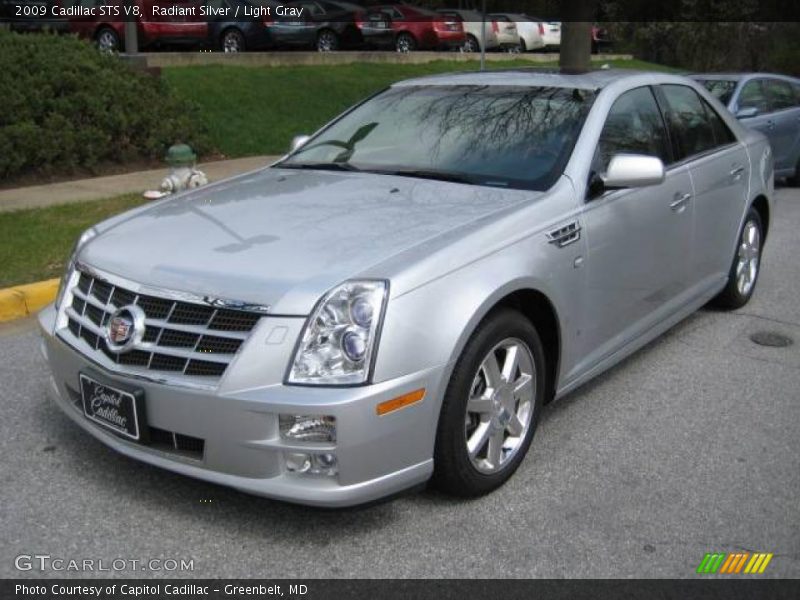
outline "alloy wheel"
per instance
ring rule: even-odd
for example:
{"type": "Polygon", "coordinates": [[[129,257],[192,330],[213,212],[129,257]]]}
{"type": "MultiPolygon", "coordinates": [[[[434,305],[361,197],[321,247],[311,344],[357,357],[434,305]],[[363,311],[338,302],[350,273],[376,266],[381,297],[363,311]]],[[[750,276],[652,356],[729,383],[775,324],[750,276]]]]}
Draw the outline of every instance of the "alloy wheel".
{"type": "Polygon", "coordinates": [[[97,38],[97,46],[100,52],[105,53],[110,53],[115,52],[118,48],[117,36],[110,30],[107,29],[100,32],[97,38]]]}
{"type": "Polygon", "coordinates": [[[467,450],[472,465],[481,473],[491,474],[502,470],[517,453],[531,426],[536,396],[536,370],[531,351],[525,343],[515,338],[507,338],[495,346],[482,361],[473,381],[467,403],[464,426],[467,450]]]}
{"type": "Polygon", "coordinates": [[[237,53],[243,51],[241,35],[236,31],[228,31],[224,36],[222,45],[224,53],[237,53]]]}
{"type": "Polygon", "coordinates": [[[761,236],[759,228],[755,222],[751,220],[746,223],[743,230],[737,255],[738,259],[735,273],[737,289],[742,296],[748,296],[751,292],[757,278],[760,261],[761,241],[761,236]]]}

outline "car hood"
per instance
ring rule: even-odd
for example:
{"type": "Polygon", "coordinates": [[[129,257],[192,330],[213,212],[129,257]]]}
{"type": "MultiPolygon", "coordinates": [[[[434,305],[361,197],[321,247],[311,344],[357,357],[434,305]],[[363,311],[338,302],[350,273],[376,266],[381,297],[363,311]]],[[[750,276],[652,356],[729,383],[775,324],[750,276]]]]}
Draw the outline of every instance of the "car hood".
{"type": "Polygon", "coordinates": [[[379,263],[404,251],[501,210],[525,197],[530,198],[529,193],[393,176],[268,168],[214,184],[161,202],[108,223],[81,251],[80,260],[98,269],[149,286],[269,306],[274,314],[307,315],[321,295],[332,287],[369,269],[374,274],[379,263]]]}

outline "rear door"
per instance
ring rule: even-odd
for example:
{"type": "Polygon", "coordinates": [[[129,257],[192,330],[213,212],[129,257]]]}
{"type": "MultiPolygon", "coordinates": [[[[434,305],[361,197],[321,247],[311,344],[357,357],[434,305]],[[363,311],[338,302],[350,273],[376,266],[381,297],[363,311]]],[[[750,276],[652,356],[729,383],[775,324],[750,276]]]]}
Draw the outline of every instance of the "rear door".
{"type": "Polygon", "coordinates": [[[735,114],[744,109],[756,109],[756,116],[739,119],[744,126],[760,131],[765,134],[769,140],[773,151],[776,167],[780,159],[776,147],[779,141],[774,117],[767,97],[766,82],[762,77],[746,81],[739,92],[734,109],[735,114]]]}
{"type": "Polygon", "coordinates": [[[770,113],[774,126],[770,140],[775,157],[775,166],[777,170],[794,169],[797,161],[797,148],[800,143],[800,108],[791,83],[785,80],[773,79],[766,79],[764,83],[765,94],[770,108],[770,113]]]}
{"type": "Polygon", "coordinates": [[[727,276],[747,196],[750,164],[746,151],[711,105],[689,86],[670,84],[659,86],[659,92],[678,164],[688,165],[693,185],[694,223],[691,245],[692,249],[689,271],[690,283],[700,295],[708,288],[724,281],[727,276]]]}

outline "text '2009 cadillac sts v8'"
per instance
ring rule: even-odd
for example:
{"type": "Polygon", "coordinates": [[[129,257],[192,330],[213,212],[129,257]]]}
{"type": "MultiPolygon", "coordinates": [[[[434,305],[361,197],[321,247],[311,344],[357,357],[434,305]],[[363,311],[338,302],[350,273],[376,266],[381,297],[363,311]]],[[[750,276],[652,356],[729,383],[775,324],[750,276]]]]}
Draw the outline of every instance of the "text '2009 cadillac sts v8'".
{"type": "Polygon", "coordinates": [[[753,295],[770,218],[774,164],[764,136],[744,129],[702,86],[678,76],[609,70],[578,75],[515,71],[446,75],[400,82],[351,109],[311,137],[296,140],[292,152],[272,166],[179,195],[107,220],[84,233],[73,252],[57,301],[39,315],[55,401],[80,427],[121,453],[176,472],[274,498],[323,506],[353,505],[386,496],[431,480],[441,489],[459,495],[477,495],[496,489],[517,469],[529,448],[544,402],[563,395],[603,371],[709,301],[734,309],[753,295]]]}

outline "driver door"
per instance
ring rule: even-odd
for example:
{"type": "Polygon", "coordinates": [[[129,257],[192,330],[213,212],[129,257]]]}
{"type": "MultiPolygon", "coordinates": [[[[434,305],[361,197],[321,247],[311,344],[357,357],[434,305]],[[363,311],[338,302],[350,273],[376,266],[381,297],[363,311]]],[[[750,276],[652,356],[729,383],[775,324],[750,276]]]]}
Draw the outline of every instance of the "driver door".
{"type": "Polygon", "coordinates": [[[646,86],[624,92],[611,107],[598,143],[593,169],[597,174],[605,172],[612,157],[622,153],[656,156],[667,165],[665,181],[659,185],[629,189],[607,190],[586,199],[582,220],[587,243],[583,327],[580,334],[585,362],[575,367],[579,371],[592,367],[637,337],[681,304],[681,294],[688,289],[688,267],[691,258],[693,220],[692,183],[687,166],[670,167],[672,152],[663,117],[651,88],[646,86]]]}

